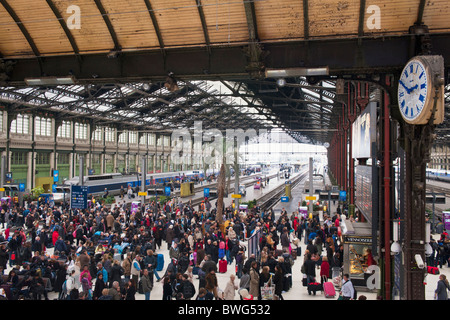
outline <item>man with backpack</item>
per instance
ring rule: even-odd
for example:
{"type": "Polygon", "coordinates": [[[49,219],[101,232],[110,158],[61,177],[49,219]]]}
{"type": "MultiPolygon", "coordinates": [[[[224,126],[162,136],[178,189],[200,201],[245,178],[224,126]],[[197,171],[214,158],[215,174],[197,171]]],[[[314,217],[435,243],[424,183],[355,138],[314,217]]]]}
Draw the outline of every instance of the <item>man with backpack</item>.
{"type": "Polygon", "coordinates": [[[182,277],[183,277],[183,281],[181,283],[179,289],[178,287],[178,292],[180,292],[183,294],[183,298],[186,300],[189,300],[195,295],[196,291],[194,286],[190,280],[189,282],[189,278],[187,274],[183,274],[182,277]]]}

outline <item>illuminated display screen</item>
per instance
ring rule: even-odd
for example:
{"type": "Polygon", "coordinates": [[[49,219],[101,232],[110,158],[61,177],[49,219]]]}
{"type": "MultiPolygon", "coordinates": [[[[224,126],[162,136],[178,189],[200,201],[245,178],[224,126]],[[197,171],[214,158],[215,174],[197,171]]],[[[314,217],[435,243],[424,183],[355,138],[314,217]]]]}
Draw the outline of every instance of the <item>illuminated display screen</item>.
{"type": "Polygon", "coordinates": [[[355,203],[359,210],[361,211],[368,221],[372,221],[372,166],[365,166],[359,165],[355,167],[355,203]]]}

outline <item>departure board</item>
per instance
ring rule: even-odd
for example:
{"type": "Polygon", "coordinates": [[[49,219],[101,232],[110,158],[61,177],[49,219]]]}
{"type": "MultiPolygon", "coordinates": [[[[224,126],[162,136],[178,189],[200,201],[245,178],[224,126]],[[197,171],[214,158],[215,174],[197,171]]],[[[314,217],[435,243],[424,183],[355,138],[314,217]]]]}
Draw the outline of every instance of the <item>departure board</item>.
{"type": "Polygon", "coordinates": [[[71,198],[70,207],[73,209],[85,209],[87,208],[88,196],[88,187],[86,186],[80,186],[72,185],[71,188],[71,198]]]}
{"type": "Polygon", "coordinates": [[[367,166],[359,165],[355,167],[355,203],[357,207],[362,213],[368,221],[372,221],[372,166],[367,166]]]}

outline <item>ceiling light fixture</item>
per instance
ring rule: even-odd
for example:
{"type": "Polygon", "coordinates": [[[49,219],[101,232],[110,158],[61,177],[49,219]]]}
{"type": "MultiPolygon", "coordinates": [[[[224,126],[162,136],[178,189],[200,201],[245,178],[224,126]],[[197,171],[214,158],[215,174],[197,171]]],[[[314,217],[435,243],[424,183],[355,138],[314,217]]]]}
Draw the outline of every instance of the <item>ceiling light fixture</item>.
{"type": "Polygon", "coordinates": [[[265,74],[266,78],[285,78],[289,77],[310,76],[322,76],[329,75],[329,67],[318,67],[316,68],[297,68],[275,69],[266,69],[265,74]]]}
{"type": "Polygon", "coordinates": [[[76,80],[73,76],[68,76],[66,77],[49,77],[29,78],[25,78],[24,80],[27,85],[32,86],[37,86],[58,85],[71,85],[75,84],[76,80]]]}

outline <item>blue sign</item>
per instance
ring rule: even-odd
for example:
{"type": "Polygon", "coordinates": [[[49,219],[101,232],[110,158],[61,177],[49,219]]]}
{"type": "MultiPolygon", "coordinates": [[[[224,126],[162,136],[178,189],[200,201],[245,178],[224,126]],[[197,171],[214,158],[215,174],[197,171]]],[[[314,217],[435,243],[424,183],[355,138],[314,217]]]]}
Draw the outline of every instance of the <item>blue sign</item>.
{"type": "Polygon", "coordinates": [[[54,184],[52,186],[52,192],[55,193],[57,192],[56,188],[57,186],[58,185],[54,184]]]}
{"type": "Polygon", "coordinates": [[[59,182],[59,170],[53,170],[53,181],[55,182],[59,182]]]}
{"type": "Polygon", "coordinates": [[[71,200],[70,205],[71,203],[71,208],[76,209],[85,209],[87,208],[88,200],[88,187],[86,186],[78,186],[72,185],[71,188],[71,200]]]}
{"type": "Polygon", "coordinates": [[[19,191],[21,192],[25,192],[25,183],[19,183],[19,191]]]}
{"type": "Polygon", "coordinates": [[[205,198],[209,198],[210,196],[210,189],[208,188],[204,188],[204,196],[205,198]]]}
{"type": "Polygon", "coordinates": [[[164,188],[165,196],[168,196],[168,198],[171,194],[171,187],[169,186],[167,186],[164,188]]]}
{"type": "Polygon", "coordinates": [[[289,202],[289,198],[290,197],[285,196],[281,197],[281,202],[289,202]]]}
{"type": "Polygon", "coordinates": [[[341,201],[345,202],[346,200],[346,191],[340,191],[339,196],[339,201],[341,201]]]}

